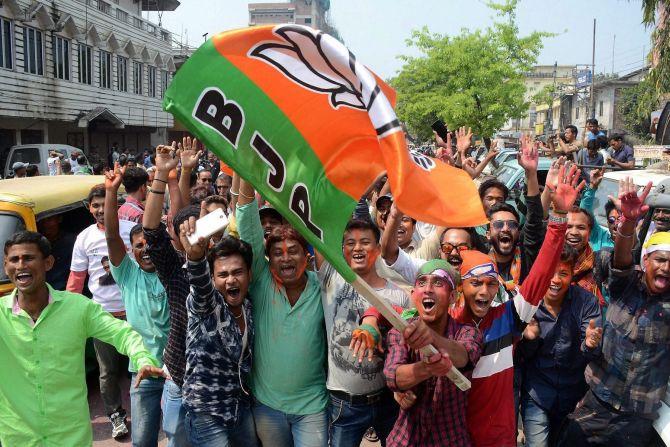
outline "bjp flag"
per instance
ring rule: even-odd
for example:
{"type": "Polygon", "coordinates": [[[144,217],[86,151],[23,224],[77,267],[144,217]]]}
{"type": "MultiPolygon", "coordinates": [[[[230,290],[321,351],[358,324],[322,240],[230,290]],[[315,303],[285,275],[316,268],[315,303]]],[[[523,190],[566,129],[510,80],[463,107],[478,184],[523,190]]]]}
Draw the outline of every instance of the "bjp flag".
{"type": "Polygon", "coordinates": [[[165,95],[164,106],[224,162],[251,184],[351,282],[356,277],[344,261],[341,251],[342,232],[358,200],[380,173],[387,171],[396,203],[400,210],[418,220],[444,226],[476,226],[486,221],[476,188],[468,174],[432,158],[409,152],[401,127],[392,106],[395,96],[393,90],[354,57],[346,47],[333,37],[308,27],[296,25],[277,25],[246,28],[218,34],[201,46],[177,72],[165,95]]]}

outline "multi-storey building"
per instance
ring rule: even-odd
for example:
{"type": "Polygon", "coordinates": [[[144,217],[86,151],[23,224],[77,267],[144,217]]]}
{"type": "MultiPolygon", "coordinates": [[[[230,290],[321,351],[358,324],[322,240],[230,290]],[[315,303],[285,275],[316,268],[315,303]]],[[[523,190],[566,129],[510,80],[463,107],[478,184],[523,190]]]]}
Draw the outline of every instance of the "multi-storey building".
{"type": "Polygon", "coordinates": [[[268,24],[290,23],[306,25],[321,30],[338,38],[339,36],[329,17],[330,4],[330,0],[294,0],[289,2],[257,3],[251,3],[248,5],[249,17],[249,26],[268,24]]]}
{"type": "Polygon", "coordinates": [[[92,159],[105,159],[109,148],[116,142],[122,148],[138,151],[164,141],[167,129],[173,125],[173,117],[161,109],[162,97],[175,69],[172,53],[172,36],[168,31],[142,18],[142,11],[173,10],[180,4],[177,0],[53,0],[48,2],[32,0],[0,0],[0,117],[0,152],[15,144],[44,143],[65,143],[84,149],[92,159]]]}

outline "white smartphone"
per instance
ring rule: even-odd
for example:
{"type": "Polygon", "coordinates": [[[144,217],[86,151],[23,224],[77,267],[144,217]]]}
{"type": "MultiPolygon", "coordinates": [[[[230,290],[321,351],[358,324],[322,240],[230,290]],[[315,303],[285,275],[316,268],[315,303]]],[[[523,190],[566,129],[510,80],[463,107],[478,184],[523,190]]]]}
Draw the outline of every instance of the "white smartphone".
{"type": "Polygon", "coordinates": [[[196,244],[200,238],[207,238],[220,231],[228,225],[228,219],[222,208],[217,208],[217,209],[201,218],[196,221],[196,228],[194,233],[187,237],[190,244],[196,244]]]}

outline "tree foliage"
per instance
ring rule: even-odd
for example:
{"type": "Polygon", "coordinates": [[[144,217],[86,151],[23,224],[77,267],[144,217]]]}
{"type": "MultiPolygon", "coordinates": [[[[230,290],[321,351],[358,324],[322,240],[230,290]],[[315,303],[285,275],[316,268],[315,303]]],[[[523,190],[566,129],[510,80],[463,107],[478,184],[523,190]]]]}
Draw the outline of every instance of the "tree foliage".
{"type": "Polygon", "coordinates": [[[528,104],[525,100],[524,74],[532,68],[542,47],[542,39],[553,34],[542,32],[534,32],[524,37],[520,36],[515,17],[517,0],[507,0],[503,3],[488,2],[488,5],[501,20],[494,22],[489,28],[472,32],[466,29],[453,37],[429,32],[427,28],[413,31],[407,45],[417,48],[421,54],[417,57],[399,56],[404,65],[391,83],[398,93],[397,111],[400,119],[406,123],[410,132],[425,140],[431,137],[431,124],[437,119],[443,119],[451,129],[460,126],[471,126],[476,134],[486,137],[491,136],[510,119],[523,117],[528,112],[528,104]]]}
{"type": "Polygon", "coordinates": [[[622,117],[626,129],[641,139],[646,139],[650,138],[649,130],[650,128],[650,116],[651,112],[657,109],[659,98],[658,91],[653,81],[647,78],[637,85],[629,88],[623,89],[617,106],[622,117]]]}

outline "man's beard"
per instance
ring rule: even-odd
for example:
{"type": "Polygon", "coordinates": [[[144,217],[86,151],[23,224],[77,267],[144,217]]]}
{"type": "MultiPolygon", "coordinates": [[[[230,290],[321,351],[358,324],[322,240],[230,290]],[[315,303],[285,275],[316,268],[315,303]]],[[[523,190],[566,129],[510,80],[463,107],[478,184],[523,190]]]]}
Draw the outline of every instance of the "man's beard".
{"type": "Polygon", "coordinates": [[[491,244],[494,250],[497,254],[505,256],[509,255],[513,253],[516,247],[517,242],[511,234],[508,234],[511,239],[511,243],[509,244],[509,248],[504,251],[501,249],[499,239],[500,235],[497,236],[491,239],[491,244]]]}
{"type": "Polygon", "coordinates": [[[655,226],[657,231],[669,231],[670,229],[670,219],[665,217],[663,218],[658,218],[654,219],[655,226]]]}

